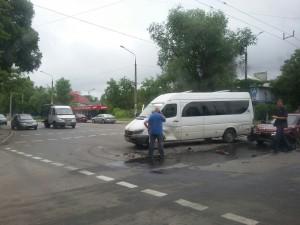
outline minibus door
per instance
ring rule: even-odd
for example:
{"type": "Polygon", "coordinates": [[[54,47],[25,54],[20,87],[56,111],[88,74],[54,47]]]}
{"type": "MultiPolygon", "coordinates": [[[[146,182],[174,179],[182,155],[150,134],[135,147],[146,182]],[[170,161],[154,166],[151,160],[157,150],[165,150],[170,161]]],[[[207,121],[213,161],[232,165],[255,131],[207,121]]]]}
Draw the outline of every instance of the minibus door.
{"type": "Polygon", "coordinates": [[[181,140],[181,134],[182,134],[178,112],[180,112],[179,108],[179,104],[175,103],[168,103],[170,104],[166,104],[163,109],[162,112],[166,118],[166,121],[163,126],[165,140],[168,141],[172,141],[181,140]]]}

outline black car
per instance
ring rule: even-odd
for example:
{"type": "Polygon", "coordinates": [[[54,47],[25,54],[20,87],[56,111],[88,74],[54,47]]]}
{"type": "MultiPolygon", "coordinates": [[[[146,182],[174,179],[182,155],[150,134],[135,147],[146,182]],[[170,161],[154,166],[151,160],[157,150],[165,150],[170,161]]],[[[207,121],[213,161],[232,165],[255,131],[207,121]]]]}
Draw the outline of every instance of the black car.
{"type": "Polygon", "coordinates": [[[31,128],[36,130],[38,126],[38,124],[36,120],[34,120],[30,114],[17,114],[13,116],[13,118],[11,122],[11,128],[14,129],[27,129],[31,128]]]}

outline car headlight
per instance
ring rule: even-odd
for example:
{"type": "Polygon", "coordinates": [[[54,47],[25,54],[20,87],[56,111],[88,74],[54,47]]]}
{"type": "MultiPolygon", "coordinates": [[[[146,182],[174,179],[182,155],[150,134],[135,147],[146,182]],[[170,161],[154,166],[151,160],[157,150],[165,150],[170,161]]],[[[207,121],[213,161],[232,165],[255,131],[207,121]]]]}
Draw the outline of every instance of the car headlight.
{"type": "Polygon", "coordinates": [[[139,134],[143,133],[145,129],[141,129],[134,131],[134,134],[139,134]]]}
{"type": "Polygon", "coordinates": [[[58,118],[59,123],[60,122],[64,122],[65,121],[61,118],[58,118]]]}

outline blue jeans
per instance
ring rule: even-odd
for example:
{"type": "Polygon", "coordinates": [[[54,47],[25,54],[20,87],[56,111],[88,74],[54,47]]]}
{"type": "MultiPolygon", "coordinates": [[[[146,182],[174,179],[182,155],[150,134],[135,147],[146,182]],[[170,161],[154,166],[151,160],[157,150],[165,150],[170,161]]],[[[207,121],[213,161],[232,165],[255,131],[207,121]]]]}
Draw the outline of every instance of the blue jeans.
{"type": "Polygon", "coordinates": [[[154,147],[156,139],[158,142],[158,148],[160,155],[161,159],[165,158],[164,157],[163,142],[163,136],[161,133],[160,135],[156,134],[150,134],[149,136],[150,140],[149,147],[149,156],[150,160],[153,160],[154,147]]]}

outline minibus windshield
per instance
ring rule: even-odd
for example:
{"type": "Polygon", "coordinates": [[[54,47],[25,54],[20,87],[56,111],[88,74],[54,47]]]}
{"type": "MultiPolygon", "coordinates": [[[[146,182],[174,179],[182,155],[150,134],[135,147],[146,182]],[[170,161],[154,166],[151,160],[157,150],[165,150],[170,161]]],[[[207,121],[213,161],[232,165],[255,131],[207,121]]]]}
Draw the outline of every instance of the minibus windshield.
{"type": "Polygon", "coordinates": [[[151,103],[146,106],[146,107],[142,112],[139,117],[147,117],[154,111],[155,107],[159,107],[161,109],[163,105],[163,103],[151,103]]]}

